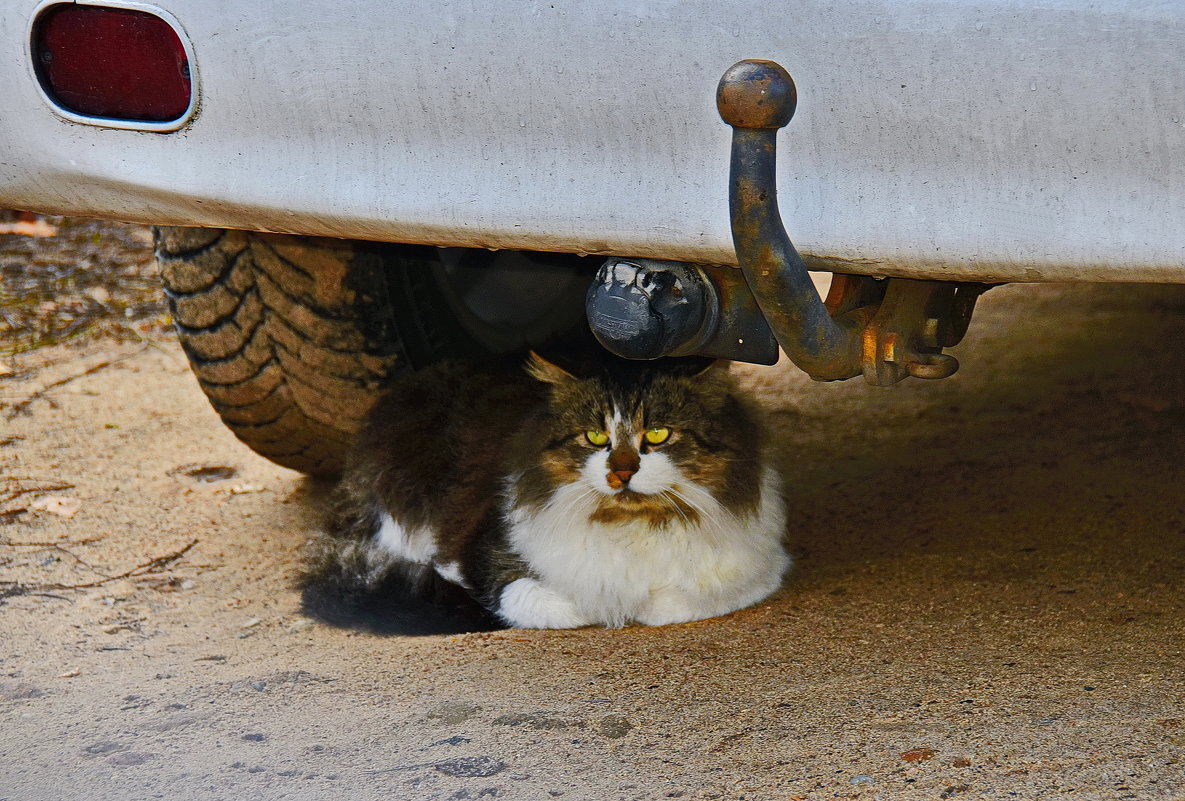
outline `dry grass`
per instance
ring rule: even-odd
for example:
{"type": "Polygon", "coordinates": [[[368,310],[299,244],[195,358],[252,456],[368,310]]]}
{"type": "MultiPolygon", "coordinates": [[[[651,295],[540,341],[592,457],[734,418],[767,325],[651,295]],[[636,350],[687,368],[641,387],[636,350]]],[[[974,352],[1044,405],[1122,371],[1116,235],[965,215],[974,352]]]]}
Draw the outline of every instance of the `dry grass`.
{"type": "Polygon", "coordinates": [[[18,233],[0,233],[0,355],[21,352],[83,336],[104,336],[122,339],[137,339],[162,333],[170,324],[152,248],[151,232],[145,226],[79,218],[37,217],[35,231],[53,236],[31,236],[18,233]]]}

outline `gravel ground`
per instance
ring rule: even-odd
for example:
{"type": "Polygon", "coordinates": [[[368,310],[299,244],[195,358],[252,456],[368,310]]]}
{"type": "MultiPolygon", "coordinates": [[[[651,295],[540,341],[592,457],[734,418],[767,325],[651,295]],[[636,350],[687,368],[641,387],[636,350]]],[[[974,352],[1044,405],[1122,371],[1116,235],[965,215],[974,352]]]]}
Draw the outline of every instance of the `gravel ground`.
{"type": "MultiPolygon", "coordinates": [[[[812,383],[786,366],[741,369],[770,410],[794,515],[788,534],[797,563],[782,592],[765,604],[711,621],[653,629],[503,632],[451,637],[387,638],[326,628],[300,617],[291,578],[319,518],[324,488],[253,456],[222,428],[195,386],[175,341],[155,329],[113,339],[106,327],[48,348],[10,347],[0,387],[0,650],[0,799],[654,799],[1185,798],[1185,513],[1182,508],[1185,395],[1185,286],[1008,286],[988,293],[959,355],[964,368],[951,380],[886,388],[812,383]]],[[[0,260],[17,246],[0,236],[0,260]]]]}

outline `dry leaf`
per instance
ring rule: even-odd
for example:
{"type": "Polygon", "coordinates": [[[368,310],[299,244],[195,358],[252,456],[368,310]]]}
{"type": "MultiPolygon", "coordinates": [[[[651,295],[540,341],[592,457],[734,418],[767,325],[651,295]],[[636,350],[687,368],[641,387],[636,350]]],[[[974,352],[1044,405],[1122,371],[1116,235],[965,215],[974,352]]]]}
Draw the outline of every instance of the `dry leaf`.
{"type": "Polygon", "coordinates": [[[95,286],[84,290],[83,293],[101,305],[105,305],[111,301],[111,293],[104,286],[95,286]]]}
{"type": "Polygon", "coordinates": [[[57,236],[58,228],[40,218],[31,220],[19,220],[12,222],[0,223],[0,234],[12,234],[32,237],[45,238],[57,236]]]}
{"type": "Polygon", "coordinates": [[[212,483],[230,479],[237,473],[237,469],[231,466],[215,465],[189,464],[180,466],[168,472],[172,475],[183,474],[201,483],[212,483]]]}
{"type": "Polygon", "coordinates": [[[80,499],[68,496],[46,495],[31,502],[28,508],[32,511],[42,511],[70,519],[80,510],[82,503],[80,499]]]}
{"type": "Polygon", "coordinates": [[[934,757],[936,753],[935,750],[928,748],[918,748],[903,753],[899,756],[903,761],[910,762],[915,762],[928,760],[934,757]]]}
{"type": "Polygon", "coordinates": [[[258,493],[266,491],[266,487],[258,484],[250,483],[242,483],[230,487],[228,491],[230,495],[237,495],[254,493],[258,493]]]}

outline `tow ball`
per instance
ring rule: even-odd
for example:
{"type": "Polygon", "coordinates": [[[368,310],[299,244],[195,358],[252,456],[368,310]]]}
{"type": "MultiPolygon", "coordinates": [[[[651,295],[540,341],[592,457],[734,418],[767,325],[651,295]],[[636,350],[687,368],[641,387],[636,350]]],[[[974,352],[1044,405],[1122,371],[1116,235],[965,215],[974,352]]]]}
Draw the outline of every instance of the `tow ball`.
{"type": "Polygon", "coordinates": [[[722,119],[733,128],[729,192],[732,237],[743,283],[734,269],[636,259],[609,259],[588,291],[586,307],[592,331],[607,349],[627,358],[650,359],[661,356],[698,354],[768,364],[775,362],[779,345],[793,363],[817,381],[844,380],[861,374],[872,384],[889,385],[911,376],[930,380],[953,375],[959,363],[942,349],[956,345],[965,334],[977,299],[991,284],[945,282],[835,274],[826,301],[820,299],[803,260],[791,242],[778,212],[775,177],[777,132],[791,121],[797,104],[796,86],[786,70],[773,61],[742,60],[725,72],[717,88],[717,108],[722,119]]]}

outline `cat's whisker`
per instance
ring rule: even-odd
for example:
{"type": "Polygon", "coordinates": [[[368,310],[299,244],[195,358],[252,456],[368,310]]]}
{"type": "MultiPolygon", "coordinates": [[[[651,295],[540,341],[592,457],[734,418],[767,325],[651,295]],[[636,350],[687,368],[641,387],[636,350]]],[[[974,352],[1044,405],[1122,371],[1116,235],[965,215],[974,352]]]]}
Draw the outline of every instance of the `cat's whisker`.
{"type": "Polygon", "coordinates": [[[676,498],[671,495],[667,489],[657,494],[660,500],[666,505],[673,509],[682,519],[685,524],[690,527],[696,524],[688,517],[683,507],[676,498]]]}
{"type": "Polygon", "coordinates": [[[701,528],[714,528],[719,525],[719,521],[716,515],[703,504],[696,501],[688,497],[674,488],[666,490],[671,496],[685,505],[699,517],[701,528]],[[705,523],[710,525],[704,526],[705,523]]]}
{"type": "Polygon", "coordinates": [[[658,497],[665,505],[674,510],[687,525],[691,526],[691,521],[687,514],[680,503],[666,491],[658,492],[658,497]]]}
{"type": "Polygon", "coordinates": [[[715,501],[709,493],[697,487],[684,485],[677,489],[673,487],[668,490],[677,498],[685,503],[698,514],[705,522],[711,524],[702,528],[714,534],[728,526],[730,521],[733,526],[742,524],[738,517],[732,512],[715,501]],[[720,513],[727,516],[727,520],[723,518],[720,513]]]}
{"type": "Polygon", "coordinates": [[[565,531],[571,529],[581,522],[581,516],[586,517],[590,510],[586,506],[584,502],[591,497],[599,495],[597,491],[590,487],[578,485],[569,485],[562,490],[554,494],[545,507],[546,511],[551,512],[558,508],[561,512],[561,516],[558,521],[565,531]],[[573,490],[580,490],[574,495],[573,490]]]}

